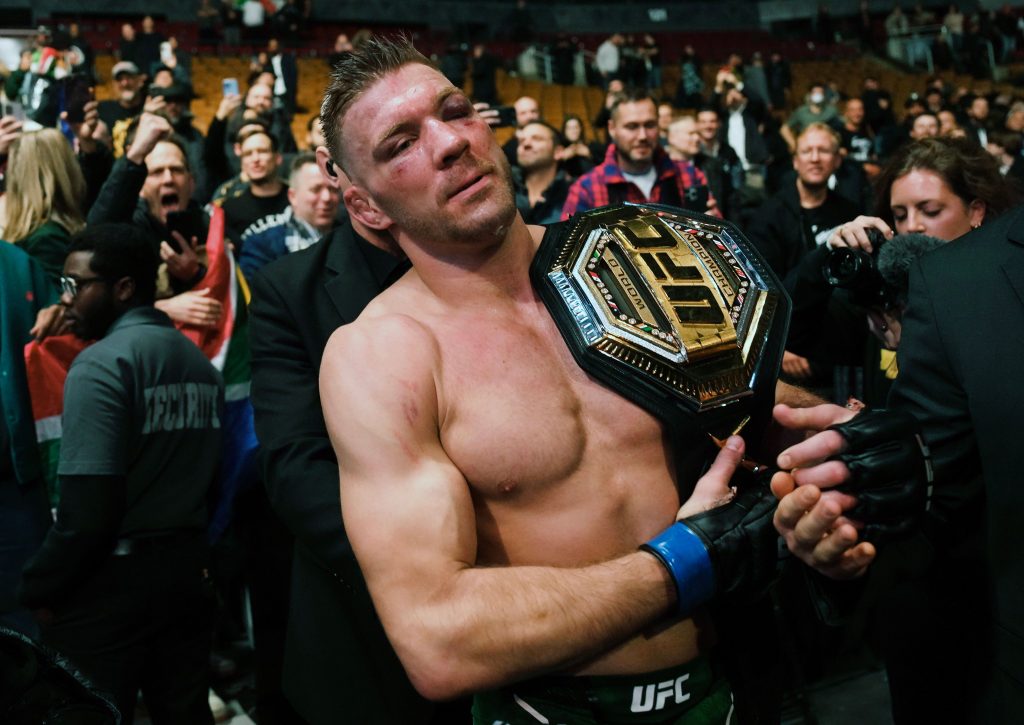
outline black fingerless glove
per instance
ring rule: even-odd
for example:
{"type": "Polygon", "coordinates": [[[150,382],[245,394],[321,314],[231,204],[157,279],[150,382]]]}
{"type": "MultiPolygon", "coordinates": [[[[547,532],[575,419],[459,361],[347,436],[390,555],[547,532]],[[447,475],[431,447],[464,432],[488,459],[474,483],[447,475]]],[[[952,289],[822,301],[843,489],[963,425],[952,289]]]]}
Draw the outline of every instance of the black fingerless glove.
{"type": "Polygon", "coordinates": [[[847,422],[832,426],[847,442],[846,450],[832,459],[844,462],[851,473],[850,481],[837,489],[857,497],[858,505],[846,513],[849,517],[866,524],[860,533],[860,538],[877,543],[906,535],[914,528],[922,514],[927,510],[933,477],[929,450],[923,439],[919,423],[912,415],[903,411],[879,409],[862,412],[847,422]]]}
{"type": "Polygon", "coordinates": [[[678,594],[677,614],[688,617],[698,606],[713,598],[720,596],[752,598],[761,593],[775,579],[778,556],[778,534],[773,523],[777,501],[764,481],[753,485],[741,487],[731,502],[680,521],[641,547],[659,558],[671,574],[678,594]]]}

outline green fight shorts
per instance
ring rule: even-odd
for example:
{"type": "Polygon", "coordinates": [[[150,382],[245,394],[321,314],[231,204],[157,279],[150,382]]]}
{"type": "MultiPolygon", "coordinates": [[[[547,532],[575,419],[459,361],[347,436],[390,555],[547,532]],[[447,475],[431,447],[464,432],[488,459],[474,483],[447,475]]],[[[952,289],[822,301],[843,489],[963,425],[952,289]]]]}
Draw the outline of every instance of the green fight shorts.
{"type": "Polygon", "coordinates": [[[473,725],[723,725],[729,722],[733,711],[732,694],[727,681],[716,673],[708,657],[700,657],[684,665],[653,672],[619,676],[559,676],[543,677],[475,695],[473,706],[473,725]]]}

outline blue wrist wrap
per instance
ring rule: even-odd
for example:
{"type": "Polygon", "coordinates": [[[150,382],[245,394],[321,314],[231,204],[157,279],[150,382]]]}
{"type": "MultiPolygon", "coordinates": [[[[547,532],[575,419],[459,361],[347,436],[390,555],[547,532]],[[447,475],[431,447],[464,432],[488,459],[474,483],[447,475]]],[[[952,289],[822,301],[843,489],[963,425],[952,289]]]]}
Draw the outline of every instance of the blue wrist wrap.
{"type": "Polygon", "coordinates": [[[677,592],[677,614],[685,616],[691,614],[696,608],[713,597],[715,589],[715,577],[708,551],[701,538],[682,522],[677,522],[639,548],[657,557],[670,573],[677,592]]]}

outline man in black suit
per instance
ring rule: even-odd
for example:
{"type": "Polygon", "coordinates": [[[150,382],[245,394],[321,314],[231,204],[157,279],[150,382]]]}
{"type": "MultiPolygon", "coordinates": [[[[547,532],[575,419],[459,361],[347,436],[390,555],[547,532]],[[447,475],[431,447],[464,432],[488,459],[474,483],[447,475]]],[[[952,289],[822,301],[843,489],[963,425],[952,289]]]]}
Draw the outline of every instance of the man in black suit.
{"type": "MultiPolygon", "coordinates": [[[[342,525],[338,467],[320,411],[318,380],[321,354],[332,331],[358,317],[364,306],[404,270],[404,264],[385,240],[347,220],[317,244],[268,264],[251,281],[252,396],[264,478],[273,508],[296,538],[283,680],[284,690],[293,707],[312,725],[344,721],[387,724],[429,722],[433,707],[415,693],[382,630],[342,525]]],[[[327,178],[340,185],[339,173],[331,170],[327,178]]]]}
{"type": "MultiPolygon", "coordinates": [[[[973,615],[962,612],[948,624],[976,631],[977,651],[966,658],[950,658],[948,665],[960,680],[955,700],[969,711],[964,717],[941,719],[990,723],[1017,722],[1024,709],[1024,558],[1024,528],[1020,524],[1024,503],[1019,460],[1019,421],[1024,402],[1024,391],[1018,383],[1024,351],[1024,208],[1017,208],[980,229],[921,258],[910,277],[909,306],[904,314],[898,360],[900,371],[889,400],[890,406],[911,412],[921,422],[932,453],[935,476],[932,513],[922,532],[942,546],[965,538],[980,525],[983,562],[973,615]],[[976,488],[979,472],[984,484],[976,488]]],[[[859,574],[874,555],[868,543],[859,543],[848,526],[835,526],[841,505],[819,497],[817,487],[802,485],[781,500],[776,520],[795,554],[818,569],[839,577],[859,574]]],[[[792,448],[786,466],[809,466],[838,449],[838,437],[828,431],[801,444],[799,457],[792,448]]],[[[834,421],[825,419],[824,411],[804,414],[799,422],[790,410],[791,423],[819,429],[834,421]]],[[[969,572],[949,570],[946,584],[953,591],[969,572]]],[[[813,466],[802,471],[802,482],[819,481],[822,468],[813,466]]],[[[940,642],[944,637],[940,629],[933,634],[940,642]]]]}

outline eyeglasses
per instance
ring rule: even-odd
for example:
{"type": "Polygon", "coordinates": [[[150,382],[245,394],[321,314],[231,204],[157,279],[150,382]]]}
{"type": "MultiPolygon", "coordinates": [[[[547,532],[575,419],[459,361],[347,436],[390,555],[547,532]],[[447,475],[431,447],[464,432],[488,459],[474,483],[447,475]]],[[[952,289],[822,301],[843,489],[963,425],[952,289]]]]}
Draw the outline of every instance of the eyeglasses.
{"type": "Polygon", "coordinates": [[[60,276],[60,283],[62,294],[67,294],[72,298],[76,297],[81,288],[91,283],[99,281],[106,281],[106,278],[102,277],[77,278],[68,276],[60,276]]]}

